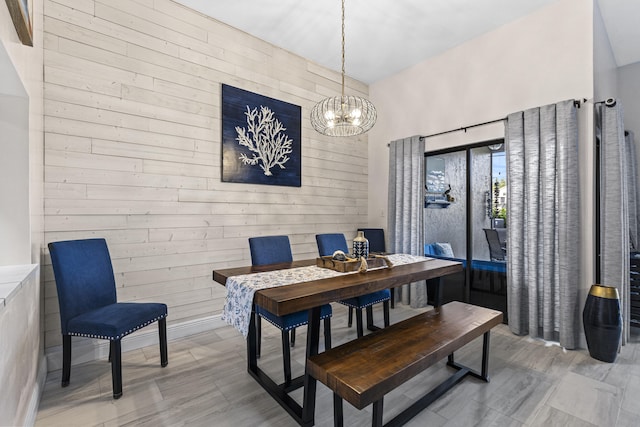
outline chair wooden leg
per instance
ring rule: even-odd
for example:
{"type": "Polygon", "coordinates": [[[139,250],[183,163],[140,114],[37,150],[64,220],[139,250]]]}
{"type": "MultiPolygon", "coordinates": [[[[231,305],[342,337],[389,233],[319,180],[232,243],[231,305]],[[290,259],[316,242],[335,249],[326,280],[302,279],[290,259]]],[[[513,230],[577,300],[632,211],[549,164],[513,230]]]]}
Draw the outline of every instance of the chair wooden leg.
{"type": "Polygon", "coordinates": [[[118,400],[122,395],[122,380],[121,357],[121,340],[110,340],[110,345],[112,352],[112,359],[111,363],[112,369],[112,376],[113,398],[118,400]]]}
{"type": "Polygon", "coordinates": [[[161,363],[162,368],[168,366],[168,354],[167,341],[166,322],[166,318],[163,318],[158,321],[159,335],[159,340],[161,363]]]}
{"type": "Polygon", "coordinates": [[[395,288],[391,288],[390,291],[390,308],[393,309],[395,308],[395,288]]]}
{"type": "Polygon", "coordinates": [[[332,348],[331,347],[331,326],[330,317],[328,317],[324,319],[324,333],[325,347],[325,351],[332,348]]]}
{"type": "Polygon", "coordinates": [[[285,385],[289,385],[291,382],[291,361],[290,352],[289,331],[282,330],[282,341],[283,361],[284,377],[284,381],[285,385]]]}
{"type": "Polygon", "coordinates": [[[63,335],[63,356],[62,379],[61,383],[62,387],[68,386],[70,381],[71,352],[71,335],[63,335]]]}
{"type": "Polygon", "coordinates": [[[383,301],[383,308],[384,326],[385,328],[389,326],[390,324],[390,312],[389,308],[390,302],[388,301],[383,301]]]}
{"type": "Polygon", "coordinates": [[[367,329],[371,330],[374,329],[373,318],[373,307],[368,305],[365,309],[366,315],[367,329]]]}
{"type": "Polygon", "coordinates": [[[356,313],[356,321],[357,333],[357,337],[360,338],[364,335],[363,330],[363,321],[362,310],[360,309],[355,309],[356,313]]]}
{"type": "Polygon", "coordinates": [[[353,310],[355,310],[351,307],[348,307],[348,327],[351,327],[353,322],[353,310]]]}

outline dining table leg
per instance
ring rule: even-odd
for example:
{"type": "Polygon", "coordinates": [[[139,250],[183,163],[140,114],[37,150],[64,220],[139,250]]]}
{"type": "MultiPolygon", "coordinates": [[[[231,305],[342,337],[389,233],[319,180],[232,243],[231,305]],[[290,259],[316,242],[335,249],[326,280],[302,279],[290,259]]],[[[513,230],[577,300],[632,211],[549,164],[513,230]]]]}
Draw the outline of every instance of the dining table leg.
{"type": "Polygon", "coordinates": [[[257,327],[256,323],[259,321],[255,312],[252,310],[249,324],[249,328],[247,338],[247,365],[248,371],[253,373],[257,373],[258,369],[257,361],[258,357],[258,352],[257,345],[258,347],[257,336],[257,327]]]}
{"type": "Polygon", "coordinates": [[[434,307],[439,307],[442,303],[442,294],[441,277],[426,280],[426,285],[427,295],[429,302],[431,302],[434,307]]]}
{"type": "Polygon", "coordinates": [[[312,356],[318,354],[319,347],[320,327],[320,321],[321,307],[315,307],[309,310],[306,354],[305,366],[303,398],[302,419],[301,426],[314,426],[314,419],[316,395],[316,379],[309,374],[308,367],[308,359],[312,356]]]}

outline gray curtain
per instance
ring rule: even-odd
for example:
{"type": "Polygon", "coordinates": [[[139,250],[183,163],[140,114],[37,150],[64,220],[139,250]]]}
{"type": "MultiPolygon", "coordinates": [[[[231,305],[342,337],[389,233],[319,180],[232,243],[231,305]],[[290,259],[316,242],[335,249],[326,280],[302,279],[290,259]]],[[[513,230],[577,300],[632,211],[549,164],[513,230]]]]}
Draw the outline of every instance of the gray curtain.
{"type": "MultiPolygon", "coordinates": [[[[424,232],[423,221],[425,176],[424,171],[424,144],[417,135],[413,137],[390,142],[389,165],[388,213],[388,229],[390,248],[391,253],[403,253],[415,255],[424,255],[424,232]]],[[[423,307],[427,305],[426,281],[422,281],[409,284],[396,289],[395,296],[396,300],[412,307],[423,307]]]]}
{"type": "Polygon", "coordinates": [[[630,205],[631,193],[635,193],[635,177],[631,183],[634,167],[630,165],[635,162],[635,149],[631,160],[630,147],[626,145],[623,124],[622,106],[618,102],[612,107],[601,103],[596,105],[596,137],[600,142],[600,265],[601,269],[600,284],[618,288],[624,328],[622,343],[626,343],[629,336],[629,319],[630,243],[637,239],[630,227],[630,217],[635,207],[630,205]]]}
{"type": "Polygon", "coordinates": [[[572,349],[578,347],[581,328],[581,309],[579,301],[580,253],[580,229],[577,113],[572,99],[558,103],[508,115],[506,134],[509,238],[507,244],[508,311],[510,330],[519,335],[529,335],[559,342],[565,348],[572,349]]]}
{"type": "Polygon", "coordinates": [[[640,251],[640,229],[639,225],[640,211],[640,196],[638,192],[640,188],[638,185],[638,176],[636,152],[634,137],[634,133],[630,131],[625,131],[625,146],[626,154],[624,158],[628,160],[627,174],[626,178],[629,201],[628,200],[630,240],[631,249],[635,251],[640,251]]]}

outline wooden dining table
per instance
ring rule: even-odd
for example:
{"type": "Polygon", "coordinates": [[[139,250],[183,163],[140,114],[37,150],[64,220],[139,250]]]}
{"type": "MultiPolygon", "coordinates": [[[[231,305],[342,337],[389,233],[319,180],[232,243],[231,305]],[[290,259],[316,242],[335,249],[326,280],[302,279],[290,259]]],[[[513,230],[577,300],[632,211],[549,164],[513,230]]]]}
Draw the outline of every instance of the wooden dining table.
{"type": "MultiPolygon", "coordinates": [[[[462,271],[462,263],[453,261],[430,258],[423,261],[372,270],[362,273],[352,273],[324,279],[305,281],[289,285],[269,288],[256,291],[253,302],[274,314],[280,316],[304,310],[308,311],[306,359],[318,353],[320,330],[320,309],[322,305],[386,289],[394,288],[414,282],[426,280],[434,284],[436,290],[435,305],[440,305],[440,290],[439,277],[462,271]]],[[[247,361],[249,374],[302,426],[314,426],[314,420],[316,389],[316,380],[309,375],[306,365],[304,374],[287,384],[278,384],[259,368],[256,341],[256,326],[255,317],[252,312],[247,339],[247,361]],[[293,399],[288,393],[304,386],[302,406],[293,399]]],[[[241,275],[316,265],[316,259],[310,259],[277,264],[220,269],[213,271],[213,280],[225,286],[228,278],[241,275]]]]}

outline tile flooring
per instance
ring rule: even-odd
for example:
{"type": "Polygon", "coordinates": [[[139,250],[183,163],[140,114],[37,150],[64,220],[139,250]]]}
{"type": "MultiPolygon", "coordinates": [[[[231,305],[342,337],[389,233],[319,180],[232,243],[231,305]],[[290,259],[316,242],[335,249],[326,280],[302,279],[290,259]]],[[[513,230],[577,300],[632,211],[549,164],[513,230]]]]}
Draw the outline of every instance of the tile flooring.
{"type": "MultiPolygon", "coordinates": [[[[61,371],[49,373],[37,416],[36,426],[227,426],[232,427],[255,426],[291,427],[297,425],[246,372],[246,347],[241,335],[229,326],[169,342],[169,367],[160,368],[158,346],[148,347],[123,354],[123,398],[112,400],[110,365],[105,359],[71,367],[71,385],[63,390],[60,386],[61,371]]],[[[609,364],[592,359],[586,350],[568,351],[541,341],[513,335],[505,324],[492,331],[490,366],[491,382],[487,384],[472,378],[468,378],[412,420],[409,426],[494,426],[498,427],[537,426],[607,426],[628,427],[640,425],[640,330],[633,329],[631,342],[623,348],[615,363],[609,364]]],[[[450,373],[443,361],[385,397],[385,421],[389,419],[450,373]]],[[[277,379],[282,377],[280,332],[263,321],[263,355],[259,365],[277,379]]],[[[332,334],[334,346],[355,337],[355,329],[346,327],[346,308],[334,303],[332,334]]],[[[316,426],[333,426],[331,392],[318,383],[316,426]]],[[[480,366],[481,342],[479,338],[456,353],[456,359],[472,367],[480,366]]],[[[371,407],[359,411],[345,403],[345,426],[367,426],[371,424],[371,407]]],[[[303,373],[304,345],[298,344],[292,351],[292,368],[295,375],[303,373]]],[[[415,314],[416,310],[400,305],[391,311],[391,321],[395,322],[415,314]]],[[[297,342],[305,343],[305,329],[299,328],[297,342]]],[[[381,324],[381,308],[376,307],[375,320],[381,324]]],[[[299,390],[293,396],[300,402],[302,394],[299,390]]]]}

